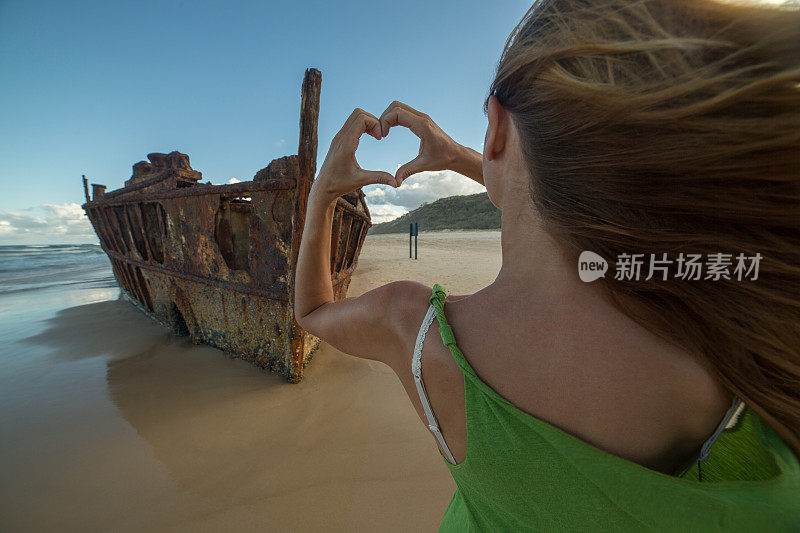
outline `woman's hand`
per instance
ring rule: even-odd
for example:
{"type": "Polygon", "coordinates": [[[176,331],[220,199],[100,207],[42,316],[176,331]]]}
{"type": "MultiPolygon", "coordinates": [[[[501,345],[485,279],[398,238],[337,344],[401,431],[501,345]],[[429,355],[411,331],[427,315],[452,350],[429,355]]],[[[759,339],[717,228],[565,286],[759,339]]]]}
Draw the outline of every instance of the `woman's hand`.
{"type": "Polygon", "coordinates": [[[451,170],[465,174],[482,184],[481,156],[476,152],[458,144],[450,137],[427,115],[414,109],[409,106],[395,100],[387,108],[380,117],[380,136],[385,137],[389,134],[390,128],[399,125],[410,129],[420,140],[419,154],[416,158],[403,165],[397,171],[395,176],[397,187],[412,174],[424,171],[451,170]]]}
{"type": "Polygon", "coordinates": [[[356,159],[355,153],[358,147],[361,135],[367,133],[380,141],[382,137],[380,123],[376,117],[362,109],[356,108],[333,139],[329,150],[312,187],[312,193],[316,195],[322,195],[327,201],[331,201],[360,187],[371,184],[385,184],[395,187],[399,184],[392,175],[386,172],[365,170],[360,167],[356,159]]]}

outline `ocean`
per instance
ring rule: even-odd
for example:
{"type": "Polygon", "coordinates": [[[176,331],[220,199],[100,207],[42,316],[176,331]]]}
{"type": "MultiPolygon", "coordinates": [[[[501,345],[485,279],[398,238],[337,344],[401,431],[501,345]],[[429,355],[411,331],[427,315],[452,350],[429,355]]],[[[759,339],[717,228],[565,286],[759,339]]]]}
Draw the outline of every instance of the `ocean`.
{"type": "Polygon", "coordinates": [[[64,245],[0,245],[0,336],[0,346],[24,331],[31,331],[37,322],[52,317],[58,310],[79,305],[120,298],[120,291],[114,278],[109,260],[99,245],[91,244],[64,245]]]}
{"type": "Polygon", "coordinates": [[[76,245],[12,245],[0,246],[0,296],[12,293],[63,287],[67,285],[84,285],[88,288],[104,288],[116,286],[109,261],[98,244],[78,244],[76,245]]]}

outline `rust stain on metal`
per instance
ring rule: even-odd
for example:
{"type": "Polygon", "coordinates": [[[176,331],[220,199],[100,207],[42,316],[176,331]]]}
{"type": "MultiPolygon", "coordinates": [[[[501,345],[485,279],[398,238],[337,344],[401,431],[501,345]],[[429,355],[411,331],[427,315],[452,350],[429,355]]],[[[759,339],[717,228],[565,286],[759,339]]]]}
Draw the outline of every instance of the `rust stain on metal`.
{"type": "MultiPolygon", "coordinates": [[[[224,185],[201,184],[201,173],[191,168],[188,156],[179,152],[148,154],[148,161],[137,162],[123,188],[107,192],[104,185],[93,184],[90,198],[88,181],[82,177],[86,202],[83,207],[109,259],[117,282],[131,301],[151,317],[182,334],[284,375],[291,382],[298,382],[319,340],[300,328],[294,318],[293,303],[294,276],[306,213],[307,199],[316,170],[317,134],[321,73],[315,69],[307,69],[301,92],[300,136],[298,154],[275,159],[250,181],[224,185]]],[[[344,298],[371,220],[361,189],[337,199],[331,247],[331,276],[336,300],[344,298]]]]}

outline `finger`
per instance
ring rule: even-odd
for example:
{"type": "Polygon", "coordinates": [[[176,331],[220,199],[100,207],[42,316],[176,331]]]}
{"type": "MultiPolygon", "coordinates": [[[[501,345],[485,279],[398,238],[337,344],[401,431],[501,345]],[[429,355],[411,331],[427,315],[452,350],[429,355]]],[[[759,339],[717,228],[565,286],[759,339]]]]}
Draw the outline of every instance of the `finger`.
{"type": "Polygon", "coordinates": [[[374,116],[370,114],[366,114],[362,119],[361,128],[362,126],[361,133],[366,133],[379,140],[383,137],[382,133],[382,129],[379,120],[374,116]]]}
{"type": "Polygon", "coordinates": [[[394,106],[386,110],[381,116],[380,120],[381,128],[381,132],[383,136],[387,136],[391,128],[399,125],[409,129],[420,138],[424,132],[424,123],[421,117],[399,106],[394,106]]]}
{"type": "Polygon", "coordinates": [[[396,188],[399,185],[396,181],[395,176],[393,176],[389,173],[380,171],[369,171],[361,169],[358,174],[357,179],[360,188],[361,187],[372,184],[380,184],[389,185],[396,188]]]}
{"type": "Polygon", "coordinates": [[[347,119],[335,138],[340,140],[347,139],[348,141],[357,143],[359,137],[366,132],[377,139],[381,139],[380,130],[380,126],[377,118],[360,108],[356,108],[347,119]]]}
{"type": "Polygon", "coordinates": [[[422,112],[414,108],[409,105],[399,101],[394,101],[396,102],[392,102],[397,106],[400,107],[408,111],[421,117],[425,117],[426,115],[422,112]]]}
{"type": "Polygon", "coordinates": [[[399,108],[404,110],[423,119],[430,118],[427,115],[416,109],[402,102],[395,100],[389,105],[382,115],[391,110],[395,108],[399,108]]]}
{"type": "Polygon", "coordinates": [[[348,134],[352,126],[352,124],[356,119],[360,113],[365,112],[359,108],[355,108],[351,113],[346,120],[340,129],[334,137],[336,139],[340,139],[348,134]]]}
{"type": "Polygon", "coordinates": [[[396,172],[395,175],[397,186],[401,185],[403,181],[412,175],[426,170],[423,158],[420,156],[401,166],[396,172]]]}
{"type": "Polygon", "coordinates": [[[383,136],[388,135],[390,128],[398,125],[406,127],[420,138],[426,130],[426,117],[412,108],[396,101],[389,105],[380,118],[381,132],[383,136]]]}
{"type": "Polygon", "coordinates": [[[364,132],[379,140],[382,138],[379,120],[375,116],[361,109],[357,108],[351,116],[352,118],[349,125],[349,133],[354,138],[359,138],[364,132]]]}

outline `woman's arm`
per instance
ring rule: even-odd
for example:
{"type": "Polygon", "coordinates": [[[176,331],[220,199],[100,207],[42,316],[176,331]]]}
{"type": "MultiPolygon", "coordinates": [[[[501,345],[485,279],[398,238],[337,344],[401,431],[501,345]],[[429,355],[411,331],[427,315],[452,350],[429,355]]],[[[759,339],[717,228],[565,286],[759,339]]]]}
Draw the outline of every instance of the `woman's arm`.
{"type": "Polygon", "coordinates": [[[457,145],[457,149],[458,155],[449,169],[468,177],[482,185],[485,185],[483,179],[482,168],[483,156],[475,150],[461,145],[457,145]]]}
{"type": "Polygon", "coordinates": [[[339,349],[354,356],[378,360],[394,366],[393,355],[402,353],[397,332],[397,313],[401,314],[407,294],[419,290],[415,282],[394,282],[375,289],[357,297],[334,301],[330,269],[331,229],[335,203],[338,197],[362,186],[377,183],[395,186],[395,177],[385,172],[366,171],[356,163],[355,154],[361,134],[368,133],[377,139],[381,138],[379,121],[372,115],[356,108],[333,140],[331,146],[309,193],[305,224],[299,252],[295,277],[294,298],[295,318],[301,327],[339,349]]]}
{"type": "Polygon", "coordinates": [[[401,300],[406,282],[395,282],[380,287],[356,297],[348,297],[334,302],[330,268],[331,228],[336,198],[326,194],[313,185],[308,201],[306,220],[299,253],[295,282],[295,316],[300,326],[343,352],[359,357],[382,361],[390,364],[394,353],[393,342],[395,338],[393,311],[401,300]]]}
{"type": "Polygon", "coordinates": [[[431,121],[408,116],[408,108],[391,115],[390,110],[403,105],[396,102],[389,107],[380,121],[372,115],[360,109],[355,110],[335,137],[309,193],[304,230],[298,255],[294,291],[295,318],[300,326],[343,352],[356,356],[381,361],[397,369],[407,366],[407,351],[402,338],[411,322],[421,320],[431,288],[413,281],[396,281],[367,292],[357,297],[334,301],[330,267],[332,219],[338,197],[365,185],[378,183],[398,187],[404,178],[383,172],[368,171],[361,168],[355,158],[360,136],[366,132],[379,140],[385,136],[383,119],[389,113],[385,130],[394,125],[406,125],[421,138],[420,157],[405,166],[413,173],[444,165],[482,182],[480,155],[455,143],[431,121]]]}

